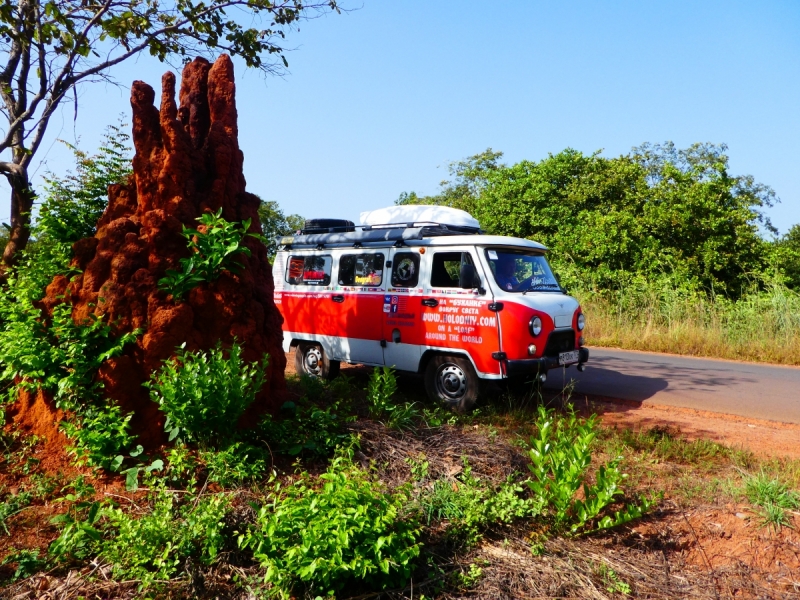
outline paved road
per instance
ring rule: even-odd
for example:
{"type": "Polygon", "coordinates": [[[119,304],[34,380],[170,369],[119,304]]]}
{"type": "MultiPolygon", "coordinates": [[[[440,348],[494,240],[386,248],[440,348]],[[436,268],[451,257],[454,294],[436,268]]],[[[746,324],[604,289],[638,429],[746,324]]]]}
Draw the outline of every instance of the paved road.
{"type": "Polygon", "coordinates": [[[589,361],[584,372],[580,374],[574,367],[563,371],[550,371],[545,388],[560,390],[563,377],[576,380],[575,393],[611,397],[630,401],[691,408],[737,415],[744,417],[800,424],[800,368],[737,362],[608,349],[591,348],[589,361]]]}

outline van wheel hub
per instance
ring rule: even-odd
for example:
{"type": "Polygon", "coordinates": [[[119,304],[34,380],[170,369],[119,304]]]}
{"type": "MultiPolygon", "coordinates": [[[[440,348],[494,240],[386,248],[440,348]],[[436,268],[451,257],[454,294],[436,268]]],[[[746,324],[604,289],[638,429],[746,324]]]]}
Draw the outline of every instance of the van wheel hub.
{"type": "Polygon", "coordinates": [[[467,379],[465,374],[457,365],[451,364],[447,364],[440,369],[437,379],[437,384],[441,393],[445,396],[451,399],[457,399],[463,396],[466,391],[467,383],[467,379]]]}
{"type": "Polygon", "coordinates": [[[306,370],[308,374],[318,377],[322,375],[322,369],[321,365],[322,361],[322,356],[318,347],[311,347],[306,352],[304,359],[306,370]]]}

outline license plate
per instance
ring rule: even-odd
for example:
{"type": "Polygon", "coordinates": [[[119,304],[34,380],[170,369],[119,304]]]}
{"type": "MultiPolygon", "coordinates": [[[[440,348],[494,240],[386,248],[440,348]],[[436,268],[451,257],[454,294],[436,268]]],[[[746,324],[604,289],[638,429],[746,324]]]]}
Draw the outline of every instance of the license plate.
{"type": "Polygon", "coordinates": [[[559,355],[559,364],[564,365],[571,364],[579,361],[579,350],[574,351],[561,353],[559,355]]]}

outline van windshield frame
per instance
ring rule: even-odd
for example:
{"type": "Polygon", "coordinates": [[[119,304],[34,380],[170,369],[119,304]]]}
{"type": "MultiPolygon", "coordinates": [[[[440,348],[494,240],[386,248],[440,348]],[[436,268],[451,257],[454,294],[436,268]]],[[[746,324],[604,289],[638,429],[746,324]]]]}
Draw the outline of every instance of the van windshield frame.
{"type": "Polygon", "coordinates": [[[515,249],[504,247],[490,247],[485,249],[484,253],[496,286],[503,291],[509,293],[548,292],[565,293],[543,253],[527,249],[515,249]]]}

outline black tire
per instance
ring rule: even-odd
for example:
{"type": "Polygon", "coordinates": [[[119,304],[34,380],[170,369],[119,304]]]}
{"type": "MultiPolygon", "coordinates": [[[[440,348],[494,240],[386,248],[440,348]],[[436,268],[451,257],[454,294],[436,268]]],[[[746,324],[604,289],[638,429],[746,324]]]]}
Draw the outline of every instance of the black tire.
{"type": "Polygon", "coordinates": [[[299,343],[296,349],[295,356],[295,369],[298,375],[305,375],[329,380],[334,378],[339,373],[340,361],[329,360],[325,352],[319,344],[311,343],[299,343]]]}
{"type": "Polygon", "coordinates": [[[474,405],[478,398],[481,386],[481,382],[469,360],[463,357],[447,355],[435,355],[427,364],[425,375],[425,387],[427,394],[431,400],[442,403],[457,412],[463,413],[469,411],[474,405]]]}

